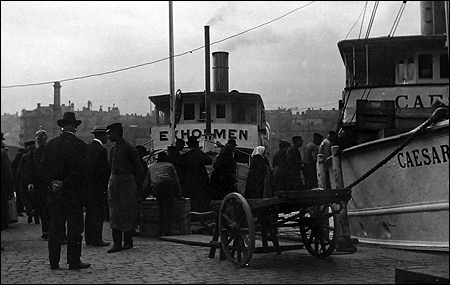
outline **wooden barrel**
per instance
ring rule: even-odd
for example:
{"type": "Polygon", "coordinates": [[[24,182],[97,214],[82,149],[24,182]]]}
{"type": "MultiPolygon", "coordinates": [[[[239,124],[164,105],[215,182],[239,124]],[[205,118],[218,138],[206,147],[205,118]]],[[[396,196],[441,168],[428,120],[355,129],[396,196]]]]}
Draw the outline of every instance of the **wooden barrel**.
{"type": "MultiPolygon", "coordinates": [[[[141,236],[154,237],[158,236],[159,222],[159,207],[158,202],[155,198],[147,199],[140,202],[139,207],[139,230],[141,236]]],[[[172,214],[172,228],[171,230],[173,235],[179,235],[190,234],[191,230],[190,216],[186,214],[190,212],[190,208],[191,203],[190,198],[177,198],[174,202],[174,206],[172,214]]]]}

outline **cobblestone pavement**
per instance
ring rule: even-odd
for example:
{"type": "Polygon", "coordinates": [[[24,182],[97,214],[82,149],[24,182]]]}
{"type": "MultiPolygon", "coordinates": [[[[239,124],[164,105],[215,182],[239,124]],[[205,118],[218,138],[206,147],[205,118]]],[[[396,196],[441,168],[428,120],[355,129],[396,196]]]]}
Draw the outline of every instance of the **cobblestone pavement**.
{"type": "MultiPolygon", "coordinates": [[[[324,260],[314,258],[304,249],[292,251],[284,251],[279,256],[275,253],[255,254],[247,268],[237,268],[228,261],[220,261],[218,251],[214,259],[208,258],[209,248],[205,246],[193,245],[160,240],[156,238],[142,237],[134,237],[135,247],[129,250],[111,254],[105,251],[110,247],[92,247],[83,245],[82,254],[82,261],[92,263],[90,268],[77,271],[69,270],[66,264],[66,246],[62,250],[61,270],[52,271],[49,266],[48,257],[47,242],[41,239],[40,225],[27,224],[26,217],[20,217],[20,221],[1,233],[2,246],[6,249],[1,254],[1,284],[41,284],[70,283],[80,284],[109,283],[146,283],[247,284],[266,284],[281,283],[294,284],[309,283],[313,284],[328,283],[391,284],[395,282],[395,268],[399,267],[444,264],[448,267],[449,261],[448,253],[428,253],[409,251],[393,250],[359,245],[356,254],[335,254],[324,260]]],[[[111,241],[111,232],[108,221],[104,223],[104,240],[111,241]]],[[[210,240],[210,236],[197,236],[206,243],[210,240]]]]}

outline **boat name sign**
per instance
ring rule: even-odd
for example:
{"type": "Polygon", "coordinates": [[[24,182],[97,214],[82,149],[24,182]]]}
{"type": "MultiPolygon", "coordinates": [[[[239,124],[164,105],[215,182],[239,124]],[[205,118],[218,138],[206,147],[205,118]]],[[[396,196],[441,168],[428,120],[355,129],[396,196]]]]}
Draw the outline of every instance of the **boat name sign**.
{"type": "Polygon", "coordinates": [[[426,147],[421,149],[414,149],[409,151],[401,152],[397,155],[398,162],[400,167],[403,168],[420,167],[418,166],[426,165],[444,163],[448,162],[450,160],[449,147],[448,143],[443,145],[440,145],[440,149],[434,146],[430,149],[426,147]]]}

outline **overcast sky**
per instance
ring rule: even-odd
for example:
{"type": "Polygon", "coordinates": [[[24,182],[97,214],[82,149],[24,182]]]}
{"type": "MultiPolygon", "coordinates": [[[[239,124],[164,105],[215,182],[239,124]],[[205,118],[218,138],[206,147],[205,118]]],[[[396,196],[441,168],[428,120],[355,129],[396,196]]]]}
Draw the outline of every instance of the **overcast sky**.
{"type": "MultiPolygon", "coordinates": [[[[1,114],[35,109],[38,103],[47,106],[53,103],[53,82],[117,70],[143,64],[143,66],[105,75],[61,82],[61,103],[67,105],[71,100],[75,105],[75,110],[82,109],[90,99],[94,110],[116,106],[124,114],[146,114],[149,110],[149,95],[169,94],[169,59],[160,60],[169,57],[169,1],[126,1],[52,2],[1,1],[1,114]],[[45,84],[16,88],[3,88],[7,86],[27,84],[45,84]]],[[[193,52],[174,58],[175,88],[187,92],[201,91],[205,89],[205,50],[199,48],[205,45],[204,26],[210,25],[210,43],[233,37],[211,46],[211,51],[229,51],[229,90],[261,94],[267,110],[296,107],[300,110],[310,107],[329,109],[337,106],[345,80],[344,67],[336,44],[343,39],[365,38],[375,1],[368,2],[366,12],[362,14],[366,1],[288,1],[173,1],[174,55],[193,52]],[[240,35],[231,37],[250,29],[254,29],[240,35]]],[[[388,36],[403,1],[380,1],[369,36],[388,36]]],[[[408,1],[395,33],[397,35],[420,35],[420,1],[408,1]]]]}

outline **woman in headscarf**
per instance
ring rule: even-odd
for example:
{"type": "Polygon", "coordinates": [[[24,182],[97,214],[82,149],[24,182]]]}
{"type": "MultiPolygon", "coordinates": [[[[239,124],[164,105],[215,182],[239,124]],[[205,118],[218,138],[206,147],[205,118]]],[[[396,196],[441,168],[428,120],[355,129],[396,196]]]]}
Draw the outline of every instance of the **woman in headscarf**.
{"type": "Polygon", "coordinates": [[[269,172],[270,166],[268,159],[265,156],[265,146],[256,146],[251,155],[250,162],[250,166],[247,178],[246,188],[245,195],[244,195],[246,199],[255,199],[264,197],[265,182],[269,172]]]}

